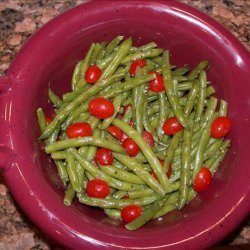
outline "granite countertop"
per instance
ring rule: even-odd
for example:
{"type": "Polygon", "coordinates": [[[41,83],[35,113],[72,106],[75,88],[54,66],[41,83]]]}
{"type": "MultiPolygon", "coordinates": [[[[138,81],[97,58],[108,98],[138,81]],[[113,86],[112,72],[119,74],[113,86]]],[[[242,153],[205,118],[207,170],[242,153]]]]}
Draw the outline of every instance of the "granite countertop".
{"type": "MultiPolygon", "coordinates": [[[[0,0],[0,75],[4,74],[8,68],[13,58],[27,38],[44,24],[54,17],[68,9],[84,2],[84,0],[31,0],[27,1],[23,0],[0,0]]],[[[29,249],[64,249],[39,231],[27,217],[23,213],[13,199],[1,175],[0,176],[0,250],[29,249]]],[[[199,9],[214,18],[232,32],[246,47],[250,52],[250,0],[181,0],[199,9]]],[[[250,218],[247,218],[230,236],[218,245],[219,249],[223,246],[234,245],[241,245],[236,249],[242,249],[244,244],[250,244],[250,218]]],[[[250,249],[246,245],[244,249],[250,249]]]]}

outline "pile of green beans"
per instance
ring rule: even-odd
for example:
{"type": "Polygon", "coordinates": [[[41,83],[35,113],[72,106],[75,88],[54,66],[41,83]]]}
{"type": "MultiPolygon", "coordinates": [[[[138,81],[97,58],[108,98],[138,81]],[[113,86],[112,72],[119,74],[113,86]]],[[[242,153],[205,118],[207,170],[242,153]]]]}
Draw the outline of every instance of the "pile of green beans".
{"type": "Polygon", "coordinates": [[[37,115],[41,133],[40,139],[45,143],[45,151],[54,161],[61,179],[65,187],[64,205],[70,206],[75,197],[82,204],[102,208],[106,214],[112,218],[121,219],[121,209],[127,205],[136,204],[142,207],[143,212],[141,216],[126,225],[127,230],[134,230],[140,227],[152,219],[158,218],[176,209],[181,209],[197,195],[192,187],[194,178],[202,166],[206,166],[214,174],[225,156],[230,144],[229,140],[223,139],[215,139],[210,136],[210,125],[217,116],[226,116],[227,110],[227,103],[214,97],[215,90],[207,80],[206,70],[209,65],[208,61],[203,61],[191,70],[188,65],[178,68],[170,64],[170,54],[168,50],[158,48],[154,41],[139,47],[133,47],[131,37],[124,40],[122,35],[114,38],[111,42],[93,43],[86,55],[75,67],[72,78],[72,91],[59,97],[50,88],[48,92],[49,99],[53,106],[55,115],[51,123],[47,124],[46,117],[42,108],[37,108],[37,115]],[[115,108],[115,113],[112,117],[102,120],[92,117],[88,111],[88,103],[92,97],[103,97],[112,101],[115,108]],[[107,127],[111,125],[118,127],[140,147],[140,153],[134,157],[128,156],[120,141],[107,132],[107,127]],[[106,198],[97,198],[87,197],[86,188],[88,181],[96,178],[103,179],[109,184],[111,192],[106,198]],[[87,122],[92,126],[93,136],[68,139],[65,131],[68,126],[77,122],[87,122]],[[114,160],[112,166],[94,166],[93,161],[98,147],[108,148],[113,151],[114,160]],[[183,130],[171,136],[164,134],[162,127],[166,120],[174,115],[182,125],[183,130]],[[154,75],[148,74],[152,69],[163,75],[165,90],[159,93],[150,92],[149,81],[154,80],[154,75]],[[83,76],[90,65],[98,65],[103,72],[98,82],[93,85],[87,83],[83,76]],[[143,58],[147,64],[133,76],[128,73],[132,61],[143,58]],[[152,134],[155,142],[155,146],[149,146],[142,137],[143,131],[147,131],[152,134]],[[171,165],[172,175],[168,178],[166,174],[171,165]],[[126,114],[124,110],[125,105],[129,105],[126,114]],[[151,175],[152,170],[156,174],[157,179],[151,175]],[[165,160],[163,168],[159,160],[165,160]],[[134,127],[128,125],[132,120],[134,127]],[[129,199],[122,199],[125,195],[129,199]]]}

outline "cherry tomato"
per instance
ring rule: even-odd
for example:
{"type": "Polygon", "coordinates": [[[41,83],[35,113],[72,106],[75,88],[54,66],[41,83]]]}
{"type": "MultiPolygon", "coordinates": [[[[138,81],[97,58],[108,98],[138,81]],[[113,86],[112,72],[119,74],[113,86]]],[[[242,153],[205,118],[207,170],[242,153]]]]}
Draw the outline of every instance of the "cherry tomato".
{"type": "Polygon", "coordinates": [[[108,132],[120,141],[122,141],[123,137],[123,133],[121,129],[115,126],[112,125],[108,127],[107,130],[108,132]]]}
{"type": "Polygon", "coordinates": [[[121,217],[124,221],[128,223],[134,220],[142,214],[142,208],[140,206],[136,205],[127,205],[129,206],[125,206],[121,211],[121,217]]]}
{"type": "Polygon", "coordinates": [[[91,65],[93,66],[89,66],[85,73],[84,77],[87,83],[93,84],[97,82],[101,76],[102,72],[100,68],[96,65],[91,65]]]}
{"type": "Polygon", "coordinates": [[[138,59],[138,60],[133,61],[130,66],[129,72],[131,76],[133,76],[137,73],[135,72],[140,68],[144,68],[142,67],[146,66],[146,61],[142,59],[138,59]]]}
{"type": "Polygon", "coordinates": [[[104,198],[109,195],[110,189],[110,188],[107,182],[101,179],[92,179],[94,180],[90,180],[87,184],[86,190],[89,197],[100,198],[104,198]]]}
{"type": "Polygon", "coordinates": [[[126,105],[124,107],[124,114],[128,112],[128,110],[132,108],[132,105],[130,104],[126,105]]]}
{"type": "Polygon", "coordinates": [[[158,93],[164,91],[165,89],[164,83],[162,75],[161,75],[156,71],[151,71],[147,74],[151,74],[155,75],[156,78],[150,81],[149,84],[149,89],[153,92],[158,93]]]}
{"type": "Polygon", "coordinates": [[[139,153],[140,149],[138,145],[130,138],[128,138],[124,140],[122,144],[122,145],[125,149],[128,155],[132,157],[136,156],[139,153]]]}
{"type": "Polygon", "coordinates": [[[155,144],[155,142],[153,137],[151,133],[147,131],[144,131],[142,136],[145,142],[147,142],[147,144],[151,147],[153,147],[155,144]]]}
{"type": "Polygon", "coordinates": [[[211,182],[212,178],[212,175],[209,169],[203,166],[197,174],[194,180],[193,187],[195,191],[199,192],[203,192],[208,187],[211,182]]]}
{"type": "Polygon", "coordinates": [[[222,138],[229,134],[230,131],[232,126],[232,122],[231,119],[228,118],[223,116],[218,116],[213,122],[211,126],[211,136],[218,139],[221,138],[222,138]]]}
{"type": "Polygon", "coordinates": [[[172,135],[182,130],[183,128],[183,127],[179,122],[176,117],[169,117],[171,118],[167,119],[163,125],[162,131],[163,130],[165,134],[170,135],[172,135]]]}
{"type": "Polygon", "coordinates": [[[52,122],[52,118],[47,116],[44,118],[46,119],[46,123],[49,124],[52,122]]]}
{"type": "Polygon", "coordinates": [[[126,195],[121,198],[123,199],[129,199],[129,197],[130,196],[126,195]]]}
{"type": "Polygon", "coordinates": [[[79,137],[92,136],[92,129],[90,125],[88,123],[84,122],[78,122],[80,123],[75,123],[68,126],[66,130],[66,131],[68,138],[75,138],[79,137]]]}
{"type": "Polygon", "coordinates": [[[98,97],[100,98],[95,98],[90,101],[88,106],[89,112],[91,115],[99,119],[105,119],[113,115],[114,111],[114,107],[113,103],[109,100],[104,98],[98,97]]]}
{"type": "Polygon", "coordinates": [[[109,149],[103,148],[99,148],[96,153],[95,158],[96,162],[101,165],[105,166],[107,165],[111,165],[113,162],[113,155],[111,150],[109,149]]]}

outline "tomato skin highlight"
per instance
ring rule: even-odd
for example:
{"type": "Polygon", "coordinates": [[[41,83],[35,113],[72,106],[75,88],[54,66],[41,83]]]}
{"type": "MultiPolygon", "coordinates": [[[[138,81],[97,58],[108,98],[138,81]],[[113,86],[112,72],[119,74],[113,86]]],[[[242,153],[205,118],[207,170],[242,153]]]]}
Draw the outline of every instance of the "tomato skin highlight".
{"type": "Polygon", "coordinates": [[[96,153],[95,157],[95,161],[100,165],[104,166],[111,165],[113,162],[113,155],[111,150],[109,149],[103,148],[99,148],[96,153]]]}
{"type": "Polygon", "coordinates": [[[127,138],[123,141],[122,145],[125,149],[128,155],[132,157],[136,156],[139,153],[140,149],[138,145],[130,138],[127,138]]]}
{"type": "Polygon", "coordinates": [[[161,92],[165,90],[165,87],[162,75],[160,74],[156,71],[149,71],[148,75],[149,74],[155,75],[156,78],[150,81],[149,84],[149,89],[153,92],[157,93],[161,92]]]}
{"type": "Polygon", "coordinates": [[[123,137],[123,131],[119,128],[115,126],[112,125],[108,127],[107,130],[109,133],[120,141],[122,141],[123,137]]]}
{"type": "Polygon", "coordinates": [[[110,188],[107,182],[101,179],[92,179],[94,180],[90,180],[87,184],[86,190],[89,197],[100,198],[104,198],[108,196],[110,192],[110,188]]]}
{"type": "Polygon", "coordinates": [[[203,166],[197,174],[194,180],[193,187],[196,192],[201,192],[205,191],[210,184],[212,180],[212,176],[211,172],[208,168],[204,167],[203,166]]]}
{"type": "Polygon", "coordinates": [[[138,59],[138,60],[133,61],[130,66],[129,72],[131,76],[133,76],[137,73],[135,72],[140,68],[144,68],[142,67],[146,66],[146,61],[142,59],[138,59]]]}
{"type": "Polygon", "coordinates": [[[113,103],[109,100],[104,98],[98,97],[96,98],[92,98],[94,99],[90,100],[88,107],[89,113],[93,116],[99,119],[104,119],[108,118],[112,116],[114,112],[114,107],[113,103]]]}
{"type": "Polygon", "coordinates": [[[84,78],[87,83],[93,84],[97,82],[100,78],[102,73],[102,71],[97,65],[93,65],[88,67],[85,73],[84,78]]]}
{"type": "Polygon", "coordinates": [[[79,137],[92,136],[92,129],[89,123],[83,122],[77,122],[79,123],[74,123],[68,126],[66,130],[66,135],[67,133],[68,138],[75,138],[79,137]]]}
{"type": "Polygon", "coordinates": [[[121,211],[121,217],[124,221],[128,223],[134,220],[142,214],[142,208],[140,206],[136,205],[127,205],[129,206],[125,206],[121,211]]]}
{"type": "Polygon", "coordinates": [[[155,143],[153,136],[150,132],[146,131],[144,131],[142,136],[144,140],[150,147],[154,147],[155,143]]]}
{"type": "Polygon", "coordinates": [[[222,138],[228,135],[231,130],[232,126],[232,121],[228,117],[222,116],[218,116],[213,122],[211,126],[211,128],[210,132],[212,137],[218,139],[222,138]]]}
{"type": "Polygon", "coordinates": [[[176,117],[171,117],[167,119],[164,123],[162,129],[165,134],[169,135],[173,135],[178,132],[182,130],[183,128],[183,127],[180,123],[176,117]]]}

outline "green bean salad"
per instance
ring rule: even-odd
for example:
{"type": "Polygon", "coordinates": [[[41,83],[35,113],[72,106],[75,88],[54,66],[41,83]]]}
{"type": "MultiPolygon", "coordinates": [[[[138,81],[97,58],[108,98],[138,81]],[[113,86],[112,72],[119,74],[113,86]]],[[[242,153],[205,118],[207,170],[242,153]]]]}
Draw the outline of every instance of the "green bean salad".
{"type": "Polygon", "coordinates": [[[195,197],[197,193],[205,191],[209,186],[215,173],[229,148],[230,141],[225,138],[231,130],[231,120],[227,116],[227,101],[219,100],[214,96],[215,90],[207,79],[206,70],[209,66],[209,62],[205,60],[198,63],[196,67],[190,69],[188,65],[178,68],[170,63],[170,51],[160,48],[153,42],[137,47],[133,46],[131,37],[124,40],[123,36],[117,36],[112,41],[92,44],[83,59],[76,64],[73,74],[71,83],[72,91],[59,97],[49,88],[48,96],[55,112],[53,119],[45,114],[42,108],[37,108],[37,115],[41,133],[40,139],[45,143],[45,151],[54,160],[59,176],[65,187],[64,204],[70,206],[73,200],[77,199],[82,204],[101,208],[109,217],[124,221],[127,230],[135,230],[153,219],[159,218],[176,209],[181,209],[195,197]]]}

